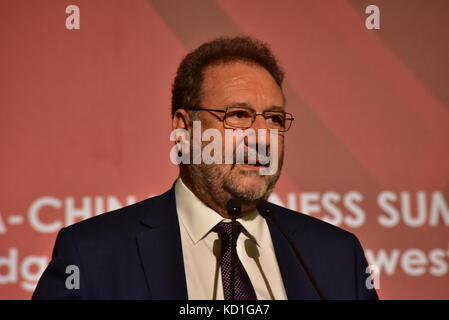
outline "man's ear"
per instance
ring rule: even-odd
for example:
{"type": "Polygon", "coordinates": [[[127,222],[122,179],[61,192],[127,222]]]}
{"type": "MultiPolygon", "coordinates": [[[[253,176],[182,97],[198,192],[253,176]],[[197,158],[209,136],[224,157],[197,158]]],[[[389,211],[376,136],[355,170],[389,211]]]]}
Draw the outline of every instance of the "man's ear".
{"type": "Polygon", "coordinates": [[[190,129],[191,119],[189,114],[186,110],[182,109],[177,109],[179,110],[176,110],[172,118],[172,130],[179,129],[185,129],[189,131],[190,131],[190,129]]]}

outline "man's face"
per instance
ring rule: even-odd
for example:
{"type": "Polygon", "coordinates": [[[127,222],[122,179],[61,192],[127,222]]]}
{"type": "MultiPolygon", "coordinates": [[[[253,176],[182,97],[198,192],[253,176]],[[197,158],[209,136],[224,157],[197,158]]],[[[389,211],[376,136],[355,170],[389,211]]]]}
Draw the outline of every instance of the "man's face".
{"type": "MultiPolygon", "coordinates": [[[[200,108],[226,110],[226,107],[245,104],[260,114],[266,111],[284,109],[284,98],[280,88],[267,70],[257,65],[243,62],[230,62],[207,67],[204,72],[200,108]]],[[[278,160],[278,169],[276,173],[271,175],[259,175],[260,165],[238,164],[211,164],[190,165],[192,183],[205,187],[211,192],[226,192],[232,196],[249,201],[265,198],[269,195],[279,177],[282,165],[284,146],[284,137],[281,133],[275,136],[278,141],[278,154],[274,155],[278,160]]],[[[219,130],[223,138],[223,149],[225,145],[225,123],[216,119],[225,117],[223,113],[203,111],[197,113],[201,123],[202,131],[211,128],[219,130]]],[[[267,153],[272,142],[270,141],[269,128],[263,116],[257,116],[252,126],[256,133],[258,129],[266,129],[266,141],[267,153]]],[[[245,153],[249,150],[247,140],[244,145],[245,153]]],[[[209,143],[203,141],[202,148],[209,143]]],[[[234,152],[237,145],[233,144],[234,152]]]]}

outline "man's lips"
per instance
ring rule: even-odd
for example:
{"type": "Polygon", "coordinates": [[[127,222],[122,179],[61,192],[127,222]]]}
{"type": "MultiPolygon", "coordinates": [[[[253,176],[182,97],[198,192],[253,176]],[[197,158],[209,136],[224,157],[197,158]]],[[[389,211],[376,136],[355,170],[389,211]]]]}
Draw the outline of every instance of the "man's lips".
{"type": "Polygon", "coordinates": [[[237,161],[235,157],[234,159],[235,163],[239,165],[243,165],[244,164],[250,166],[265,167],[269,167],[269,163],[265,164],[262,164],[257,158],[254,164],[250,164],[249,161],[248,157],[246,154],[243,160],[243,163],[237,163],[237,161]]]}
{"type": "Polygon", "coordinates": [[[237,164],[237,166],[238,166],[245,169],[246,170],[251,170],[258,171],[262,168],[266,167],[266,165],[256,164],[237,164]]]}

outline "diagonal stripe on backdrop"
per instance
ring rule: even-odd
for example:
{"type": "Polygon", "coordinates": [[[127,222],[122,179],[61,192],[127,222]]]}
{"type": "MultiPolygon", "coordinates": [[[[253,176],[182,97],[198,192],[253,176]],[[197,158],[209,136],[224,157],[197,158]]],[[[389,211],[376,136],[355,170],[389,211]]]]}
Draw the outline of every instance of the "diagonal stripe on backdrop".
{"type": "Polygon", "coordinates": [[[448,180],[445,172],[449,172],[449,149],[446,144],[449,133],[449,115],[443,106],[385,45],[375,32],[366,30],[362,19],[343,1],[324,2],[318,1],[283,1],[281,6],[274,2],[262,2],[244,1],[218,1],[227,14],[247,33],[260,32],[266,36],[266,40],[279,50],[279,57],[290,71],[289,84],[314,111],[339,140],[353,153],[361,164],[386,188],[402,188],[417,189],[429,186],[442,189],[448,180]]]}

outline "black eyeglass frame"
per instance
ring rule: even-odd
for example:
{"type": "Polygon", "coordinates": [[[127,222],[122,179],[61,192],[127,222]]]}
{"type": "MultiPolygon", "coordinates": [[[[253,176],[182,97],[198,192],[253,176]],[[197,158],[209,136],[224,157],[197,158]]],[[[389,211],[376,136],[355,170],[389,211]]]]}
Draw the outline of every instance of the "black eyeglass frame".
{"type": "Polygon", "coordinates": [[[230,108],[237,108],[240,106],[228,106],[225,110],[219,109],[213,109],[197,107],[186,107],[178,108],[188,111],[202,111],[217,112],[224,113],[225,117],[222,119],[217,116],[217,118],[230,128],[233,129],[247,129],[251,127],[255,120],[258,115],[262,115],[266,120],[265,113],[270,112],[278,112],[282,113],[286,116],[284,120],[287,121],[288,119],[289,123],[289,124],[288,128],[281,129],[277,129],[279,133],[280,132],[286,132],[290,129],[292,124],[295,119],[292,114],[284,111],[272,111],[268,110],[263,112],[264,113],[256,113],[255,110],[248,108],[243,108],[253,111],[254,113],[252,120],[251,125],[247,127],[238,127],[232,126],[226,123],[226,118],[226,114],[230,108]]]}

